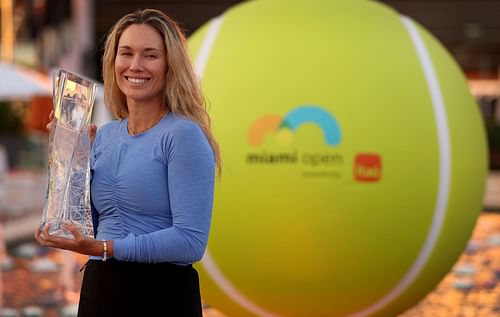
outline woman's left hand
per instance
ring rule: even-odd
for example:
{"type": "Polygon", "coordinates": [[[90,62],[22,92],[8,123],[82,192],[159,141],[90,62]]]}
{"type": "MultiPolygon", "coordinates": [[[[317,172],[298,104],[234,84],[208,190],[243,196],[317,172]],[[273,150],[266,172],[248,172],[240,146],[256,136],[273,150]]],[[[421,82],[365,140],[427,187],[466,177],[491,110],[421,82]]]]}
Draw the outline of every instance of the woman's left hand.
{"type": "Polygon", "coordinates": [[[83,235],[74,224],[63,224],[61,228],[71,233],[74,237],[74,239],[67,238],[49,234],[48,229],[49,225],[46,225],[42,228],[36,228],[35,237],[39,244],[46,247],[50,247],[68,250],[87,255],[103,255],[103,245],[101,241],[83,235]]]}

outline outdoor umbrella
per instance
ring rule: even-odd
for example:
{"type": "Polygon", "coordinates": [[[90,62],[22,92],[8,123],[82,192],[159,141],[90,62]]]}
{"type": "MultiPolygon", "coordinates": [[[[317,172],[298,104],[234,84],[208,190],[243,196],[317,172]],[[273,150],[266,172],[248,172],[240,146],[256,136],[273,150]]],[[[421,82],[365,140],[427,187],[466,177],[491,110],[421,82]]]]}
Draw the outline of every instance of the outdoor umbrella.
{"type": "Polygon", "coordinates": [[[23,99],[28,99],[33,96],[48,96],[52,95],[52,84],[49,77],[18,65],[0,62],[0,100],[23,99]]]}

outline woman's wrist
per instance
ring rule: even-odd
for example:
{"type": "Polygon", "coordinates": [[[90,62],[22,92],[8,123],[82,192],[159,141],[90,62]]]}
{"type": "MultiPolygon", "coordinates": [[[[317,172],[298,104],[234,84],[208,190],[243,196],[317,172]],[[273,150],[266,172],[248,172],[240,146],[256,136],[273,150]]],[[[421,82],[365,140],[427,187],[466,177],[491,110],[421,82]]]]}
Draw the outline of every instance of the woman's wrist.
{"type": "Polygon", "coordinates": [[[94,250],[91,255],[97,256],[101,256],[104,261],[105,257],[107,259],[113,257],[113,240],[95,240],[95,246],[94,250]]]}
{"type": "Polygon", "coordinates": [[[103,254],[103,244],[102,240],[93,240],[93,243],[91,251],[90,250],[89,255],[94,256],[102,256],[103,254]]]}

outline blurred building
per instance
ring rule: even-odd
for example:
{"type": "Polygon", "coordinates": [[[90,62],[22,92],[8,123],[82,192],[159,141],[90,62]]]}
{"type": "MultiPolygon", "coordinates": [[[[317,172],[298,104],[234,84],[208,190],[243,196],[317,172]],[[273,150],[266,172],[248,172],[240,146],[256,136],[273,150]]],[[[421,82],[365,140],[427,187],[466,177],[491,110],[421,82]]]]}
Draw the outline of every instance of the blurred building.
{"type": "Polygon", "coordinates": [[[95,11],[93,5],[95,1],[79,0],[7,0],[13,3],[13,15],[15,39],[14,54],[14,62],[48,73],[55,67],[62,67],[91,76],[96,73],[93,69],[95,64],[94,43],[94,23],[95,11]]]}
{"type": "MultiPolygon", "coordinates": [[[[15,59],[20,63],[38,67],[65,66],[92,77],[100,78],[100,66],[103,42],[106,35],[112,25],[123,15],[141,8],[156,8],[166,12],[180,22],[188,35],[210,19],[222,13],[228,8],[243,0],[236,0],[116,0],[12,0],[14,5],[14,27],[16,35],[16,44],[15,59]]],[[[382,0],[402,14],[411,17],[423,25],[440,40],[453,55],[469,78],[498,78],[500,62],[500,0],[382,0]]]]}
{"type": "Polygon", "coordinates": [[[420,23],[433,33],[446,47],[453,55],[464,71],[470,77],[498,77],[500,62],[500,1],[496,0],[442,0],[438,1],[430,0],[383,0],[389,5],[401,13],[411,17],[420,23]]]}
{"type": "MultiPolygon", "coordinates": [[[[13,4],[13,21],[15,37],[14,61],[49,73],[54,67],[63,67],[100,81],[102,77],[101,72],[101,62],[104,40],[111,26],[124,14],[143,8],[155,8],[164,11],[180,22],[188,36],[210,19],[221,14],[227,9],[243,1],[239,0],[67,0],[4,0],[13,4]]],[[[414,19],[435,35],[453,56],[465,73],[487,123],[492,122],[493,126],[489,127],[490,143],[495,145],[500,169],[500,4],[500,0],[383,0],[383,2],[397,11],[414,19]]]]}
{"type": "MultiPolygon", "coordinates": [[[[428,29],[445,45],[468,75],[474,77],[498,77],[500,62],[500,1],[495,0],[385,0],[383,2],[405,15],[410,16],[428,29]]],[[[103,0],[96,2],[96,31],[95,35],[96,39],[102,39],[113,24],[121,16],[138,8],[154,7],[163,10],[181,22],[189,35],[210,18],[220,14],[226,9],[242,1],[238,0],[193,0],[147,1],[133,0],[127,1],[103,0]]]]}

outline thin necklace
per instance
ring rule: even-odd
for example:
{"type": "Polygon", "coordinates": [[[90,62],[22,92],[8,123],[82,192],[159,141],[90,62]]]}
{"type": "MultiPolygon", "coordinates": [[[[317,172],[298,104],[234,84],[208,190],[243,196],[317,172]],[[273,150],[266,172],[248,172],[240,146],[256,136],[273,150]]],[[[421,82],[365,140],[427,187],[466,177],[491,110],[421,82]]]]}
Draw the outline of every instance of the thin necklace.
{"type": "Polygon", "coordinates": [[[129,123],[130,123],[128,120],[127,125],[127,129],[129,134],[134,136],[138,134],[143,133],[149,130],[153,127],[162,119],[166,112],[166,110],[163,110],[160,115],[153,123],[142,129],[136,130],[131,129],[129,123]]]}

